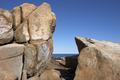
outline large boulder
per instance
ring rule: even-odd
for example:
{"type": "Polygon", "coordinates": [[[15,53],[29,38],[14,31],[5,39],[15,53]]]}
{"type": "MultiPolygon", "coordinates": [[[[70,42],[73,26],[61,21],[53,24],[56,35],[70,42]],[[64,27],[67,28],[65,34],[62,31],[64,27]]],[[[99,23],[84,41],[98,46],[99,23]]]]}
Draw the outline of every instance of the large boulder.
{"type": "Polygon", "coordinates": [[[120,44],[116,43],[114,43],[107,41],[99,41],[94,39],[90,39],[77,37],[75,38],[78,48],[80,54],[78,58],[78,65],[76,71],[76,75],[74,80],[120,80],[120,62],[119,64],[120,60],[120,44]]]}
{"type": "Polygon", "coordinates": [[[22,17],[24,21],[27,17],[29,17],[30,14],[37,8],[36,5],[28,3],[24,3],[20,6],[22,11],[22,17]]]}
{"type": "Polygon", "coordinates": [[[27,3],[25,3],[21,5],[14,8],[11,12],[13,15],[14,22],[14,26],[13,27],[15,31],[21,23],[25,21],[24,20],[36,9],[36,6],[33,4],[27,3]]]}
{"type": "Polygon", "coordinates": [[[13,22],[12,15],[9,11],[0,9],[0,45],[3,44],[11,42],[13,38],[13,31],[12,26],[13,22]]]}
{"type": "Polygon", "coordinates": [[[11,77],[10,79],[11,80],[11,79],[14,80],[13,78],[15,78],[15,77],[19,79],[17,80],[20,80],[22,72],[23,64],[22,60],[23,62],[23,55],[22,55],[24,51],[24,45],[20,44],[17,44],[13,43],[15,44],[11,44],[5,45],[0,47],[0,69],[3,70],[3,74],[2,71],[0,77],[1,79],[3,76],[3,79],[0,80],[4,80],[9,80],[7,79],[6,78],[7,76],[9,78],[9,76],[11,77]],[[4,75],[5,77],[6,75],[5,79],[4,78],[4,75]],[[9,74],[11,75],[7,75],[9,74]],[[10,76],[14,76],[12,77],[10,76]]]}
{"type": "Polygon", "coordinates": [[[52,13],[50,5],[46,3],[43,3],[43,4],[39,6],[36,10],[33,10],[35,11],[31,13],[28,18],[29,24],[29,28],[30,36],[31,40],[47,40],[51,38],[52,37],[51,26],[53,26],[52,23],[53,25],[53,20],[56,18],[53,18],[53,13],[52,13]]]}

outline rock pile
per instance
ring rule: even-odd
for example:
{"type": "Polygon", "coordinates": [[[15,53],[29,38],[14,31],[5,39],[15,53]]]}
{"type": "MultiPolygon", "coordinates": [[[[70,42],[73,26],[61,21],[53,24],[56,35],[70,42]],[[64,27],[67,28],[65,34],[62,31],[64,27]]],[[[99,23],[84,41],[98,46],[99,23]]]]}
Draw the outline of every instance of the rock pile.
{"type": "Polygon", "coordinates": [[[49,4],[45,3],[37,7],[36,5],[28,3],[25,3],[21,5],[17,7],[16,7],[12,10],[11,11],[0,9],[0,80],[58,80],[59,76],[58,72],[54,70],[49,69],[49,70],[46,70],[48,65],[48,63],[50,63],[53,50],[52,35],[55,30],[56,22],[56,17],[54,13],[53,13],[49,4]],[[43,79],[43,77],[41,77],[47,73],[49,73],[50,75],[50,70],[54,77],[54,75],[58,76],[54,79],[43,79]],[[42,76],[41,75],[40,77],[41,73],[43,73],[42,76]]]}
{"type": "Polygon", "coordinates": [[[114,43],[107,41],[99,41],[97,40],[78,37],[75,38],[78,47],[79,53],[79,55],[72,56],[68,57],[66,57],[62,60],[55,61],[52,57],[53,49],[53,42],[52,37],[55,30],[56,22],[56,17],[49,4],[45,3],[39,6],[37,6],[33,4],[28,3],[24,3],[10,11],[6,10],[0,9],[0,80],[74,80],[120,80],[120,62],[119,64],[120,58],[120,44],[114,43]]]}
{"type": "Polygon", "coordinates": [[[94,39],[90,39],[78,37],[75,38],[78,48],[79,52],[80,53],[78,59],[78,63],[76,71],[76,75],[74,80],[120,80],[120,62],[119,64],[120,60],[120,44],[116,43],[114,43],[107,41],[99,41],[94,39]]]}

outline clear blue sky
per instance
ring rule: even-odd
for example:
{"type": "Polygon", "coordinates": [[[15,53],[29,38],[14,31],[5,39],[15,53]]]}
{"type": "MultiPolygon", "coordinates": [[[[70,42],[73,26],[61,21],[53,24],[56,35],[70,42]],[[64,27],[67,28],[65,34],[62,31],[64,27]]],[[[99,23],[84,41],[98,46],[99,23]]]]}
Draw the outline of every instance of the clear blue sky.
{"type": "Polygon", "coordinates": [[[51,4],[52,8],[55,13],[57,17],[57,23],[56,30],[54,34],[54,53],[77,53],[76,45],[74,39],[75,36],[79,36],[93,38],[100,40],[108,40],[116,42],[120,42],[120,0],[1,0],[0,3],[0,7],[6,9],[12,9],[12,8],[25,2],[28,2],[33,3],[37,5],[41,4],[43,2],[49,2],[47,3],[51,4]]]}

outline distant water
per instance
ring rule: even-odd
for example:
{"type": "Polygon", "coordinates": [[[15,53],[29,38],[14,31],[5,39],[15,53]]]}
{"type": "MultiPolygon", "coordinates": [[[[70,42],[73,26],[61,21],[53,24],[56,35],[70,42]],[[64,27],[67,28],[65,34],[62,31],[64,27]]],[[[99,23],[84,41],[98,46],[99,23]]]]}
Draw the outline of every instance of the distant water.
{"type": "Polygon", "coordinates": [[[60,58],[68,56],[78,55],[76,54],[72,54],[64,53],[66,54],[60,53],[62,54],[58,53],[60,54],[56,53],[56,55],[54,52],[53,57],[56,58],[60,58]]]}

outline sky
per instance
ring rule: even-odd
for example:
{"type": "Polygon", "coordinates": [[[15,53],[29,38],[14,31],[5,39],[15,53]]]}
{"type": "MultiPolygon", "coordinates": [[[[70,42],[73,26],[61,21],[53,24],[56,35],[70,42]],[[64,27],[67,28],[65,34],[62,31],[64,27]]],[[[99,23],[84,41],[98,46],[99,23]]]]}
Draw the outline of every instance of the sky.
{"type": "Polygon", "coordinates": [[[78,53],[77,47],[74,40],[75,36],[78,36],[92,38],[100,40],[106,40],[116,42],[120,42],[120,0],[1,0],[0,3],[0,8],[4,8],[5,9],[10,10],[14,7],[26,2],[31,3],[38,5],[38,6],[44,2],[48,2],[51,6],[54,13],[56,14],[57,18],[56,26],[56,30],[53,36],[54,44],[54,53],[78,53]]]}

